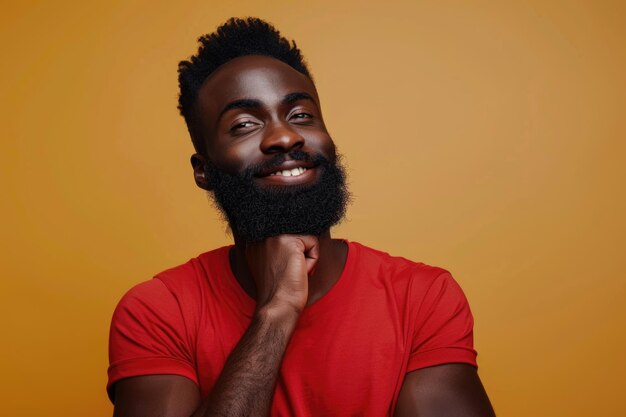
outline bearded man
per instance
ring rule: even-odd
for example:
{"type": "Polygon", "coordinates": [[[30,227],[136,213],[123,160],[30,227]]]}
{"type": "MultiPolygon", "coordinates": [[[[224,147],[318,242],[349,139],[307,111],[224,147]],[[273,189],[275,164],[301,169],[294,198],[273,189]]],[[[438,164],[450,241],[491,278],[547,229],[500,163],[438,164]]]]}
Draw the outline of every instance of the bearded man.
{"type": "Polygon", "coordinates": [[[191,159],[196,185],[210,192],[231,228],[235,244],[212,250],[131,289],[118,304],[111,326],[108,392],[118,417],[153,416],[181,417],[234,416],[490,416],[494,414],[477,373],[471,313],[463,292],[447,271],[386,254],[357,243],[331,237],[330,228],[342,219],[349,196],[345,184],[345,175],[332,140],[323,122],[318,93],[298,48],[265,21],[251,18],[230,20],[211,34],[201,37],[197,55],[179,64],[180,110],[185,119],[196,151],[191,159]]]}

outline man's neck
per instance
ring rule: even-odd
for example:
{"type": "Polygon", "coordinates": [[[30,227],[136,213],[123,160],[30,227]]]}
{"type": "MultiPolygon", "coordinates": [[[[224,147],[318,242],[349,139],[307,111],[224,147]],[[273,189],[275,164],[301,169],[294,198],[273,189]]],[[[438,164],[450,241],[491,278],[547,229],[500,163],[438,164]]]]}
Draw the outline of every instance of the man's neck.
{"type": "MultiPolygon", "coordinates": [[[[319,259],[313,272],[309,278],[309,290],[307,307],[322,298],[332,287],[337,281],[343,271],[347,257],[348,247],[345,241],[337,239],[332,239],[329,230],[319,237],[319,259]]],[[[241,286],[252,298],[256,299],[256,287],[247,265],[245,254],[246,243],[235,236],[235,245],[231,251],[230,256],[230,265],[234,275],[241,286]]]]}

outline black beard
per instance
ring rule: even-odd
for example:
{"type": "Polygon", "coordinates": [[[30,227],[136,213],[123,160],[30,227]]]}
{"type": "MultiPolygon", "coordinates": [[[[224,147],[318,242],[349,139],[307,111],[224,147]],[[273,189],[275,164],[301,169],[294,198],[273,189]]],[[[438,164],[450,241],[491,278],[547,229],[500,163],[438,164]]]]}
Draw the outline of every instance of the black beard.
{"type": "Polygon", "coordinates": [[[254,177],[259,173],[277,167],[286,160],[286,154],[278,154],[266,163],[246,169],[243,173],[233,175],[219,170],[210,162],[206,162],[205,169],[216,205],[228,222],[234,236],[248,242],[257,241],[273,236],[284,234],[302,234],[319,236],[341,221],[344,216],[349,197],[345,182],[345,172],[338,159],[332,162],[319,154],[313,157],[302,151],[292,151],[287,155],[294,160],[312,162],[320,172],[319,180],[310,185],[281,187],[273,186],[260,188],[255,183],[254,177]]]}

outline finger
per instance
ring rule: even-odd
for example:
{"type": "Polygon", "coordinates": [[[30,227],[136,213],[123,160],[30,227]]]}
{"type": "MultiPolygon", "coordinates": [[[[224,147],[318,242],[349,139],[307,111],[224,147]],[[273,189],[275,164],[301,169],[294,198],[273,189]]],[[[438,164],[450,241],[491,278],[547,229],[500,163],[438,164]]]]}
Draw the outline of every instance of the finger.
{"type": "Polygon", "coordinates": [[[316,254],[319,250],[319,241],[317,237],[312,235],[298,235],[299,240],[304,244],[304,252],[307,253],[313,250],[316,254]]]}
{"type": "Polygon", "coordinates": [[[307,272],[310,276],[314,271],[315,266],[318,261],[319,257],[319,242],[317,238],[313,236],[302,236],[301,238],[304,245],[305,245],[305,249],[304,253],[305,257],[305,261],[307,266],[307,272]]]}

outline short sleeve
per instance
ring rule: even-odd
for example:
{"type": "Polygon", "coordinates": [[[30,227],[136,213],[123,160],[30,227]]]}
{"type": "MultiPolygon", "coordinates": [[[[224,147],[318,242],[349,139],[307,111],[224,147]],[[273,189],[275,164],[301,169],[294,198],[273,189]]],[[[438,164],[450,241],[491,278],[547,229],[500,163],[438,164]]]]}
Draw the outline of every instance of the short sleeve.
{"type": "Polygon", "coordinates": [[[466,363],[477,367],[476,357],[477,353],[473,347],[473,319],[468,302],[462,290],[458,284],[448,272],[444,272],[435,278],[426,292],[417,312],[410,356],[409,358],[407,372],[426,367],[447,363],[466,363]]]}
{"type": "Polygon", "coordinates": [[[195,368],[194,369],[189,340],[180,307],[175,297],[161,280],[157,278],[138,285],[127,292],[121,300],[114,312],[111,324],[109,343],[109,361],[107,390],[110,399],[114,401],[114,383],[122,379],[135,376],[161,374],[174,374],[186,377],[198,384],[195,368]]]}

